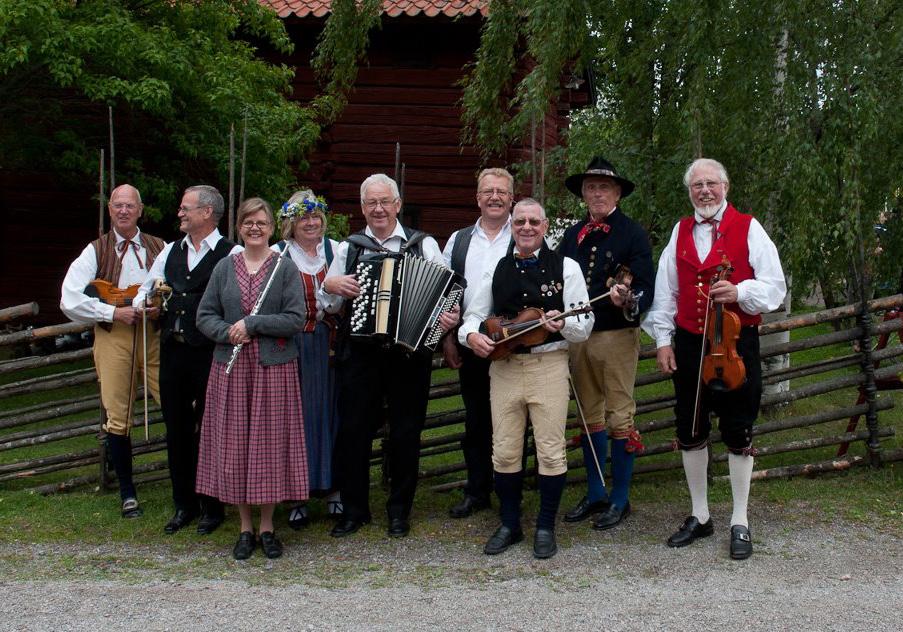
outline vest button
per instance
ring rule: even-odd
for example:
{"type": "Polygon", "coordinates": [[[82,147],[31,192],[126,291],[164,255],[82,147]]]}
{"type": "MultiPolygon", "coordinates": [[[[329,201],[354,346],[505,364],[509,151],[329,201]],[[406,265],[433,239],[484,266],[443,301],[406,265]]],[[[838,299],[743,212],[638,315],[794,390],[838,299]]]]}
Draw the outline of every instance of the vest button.
{"type": "Polygon", "coordinates": [[[190,275],[186,275],[186,279],[190,279],[191,277],[190,275]]]}
{"type": "Polygon", "coordinates": [[[182,295],[183,297],[187,297],[187,293],[184,293],[183,291],[182,295]]]}

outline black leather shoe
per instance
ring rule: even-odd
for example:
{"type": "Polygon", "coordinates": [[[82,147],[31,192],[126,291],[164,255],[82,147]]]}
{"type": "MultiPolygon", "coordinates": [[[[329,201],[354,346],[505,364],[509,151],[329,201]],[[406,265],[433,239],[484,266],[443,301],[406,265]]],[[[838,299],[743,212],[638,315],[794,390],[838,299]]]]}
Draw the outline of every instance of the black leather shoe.
{"type": "Polygon", "coordinates": [[[753,549],[749,528],[741,525],[733,525],[731,528],[730,553],[731,558],[737,560],[747,559],[751,556],[753,549]]]}
{"type": "Polygon", "coordinates": [[[224,522],[224,515],[216,515],[204,514],[199,518],[196,531],[200,535],[207,535],[212,533],[224,522]]]}
{"type": "Polygon", "coordinates": [[[538,559],[549,559],[557,553],[557,545],[554,531],[549,529],[541,529],[539,528],[535,531],[533,549],[534,557],[538,559]]]}
{"type": "Polygon", "coordinates": [[[667,543],[669,547],[682,547],[691,544],[695,539],[705,537],[711,536],[714,532],[713,524],[711,518],[705,523],[701,524],[695,516],[689,516],[684,522],[678,531],[668,538],[667,543]]]}
{"type": "Polygon", "coordinates": [[[495,555],[503,552],[513,545],[523,540],[523,531],[519,528],[513,530],[501,524],[484,546],[484,553],[488,555],[495,555]]]}
{"type": "Polygon", "coordinates": [[[331,537],[344,537],[352,534],[358,531],[361,527],[370,522],[370,520],[364,520],[342,519],[334,526],[330,532],[331,537]]]}
{"type": "Polygon", "coordinates": [[[390,518],[387,533],[390,537],[404,537],[408,535],[410,530],[410,524],[408,520],[403,518],[390,518]]]}
{"type": "Polygon", "coordinates": [[[134,519],[142,516],[143,512],[137,499],[133,497],[130,497],[123,500],[121,506],[121,517],[128,519],[134,519]]]}
{"type": "Polygon", "coordinates": [[[477,498],[466,494],[463,499],[457,504],[451,507],[449,511],[450,517],[458,519],[468,517],[476,512],[485,509],[487,509],[491,506],[489,498],[477,498]]]}
{"type": "Polygon", "coordinates": [[[309,524],[309,515],[307,506],[303,504],[299,504],[292,508],[289,514],[288,522],[288,526],[294,530],[297,531],[309,524]]]}
{"type": "Polygon", "coordinates": [[[233,549],[233,557],[237,560],[244,560],[250,557],[256,547],[256,541],[253,533],[249,531],[240,532],[240,536],[233,549]]]}
{"type": "Polygon", "coordinates": [[[260,541],[262,549],[267,558],[272,559],[281,557],[283,553],[282,544],[275,536],[274,532],[270,531],[260,532],[260,541]]]}
{"type": "Polygon", "coordinates": [[[624,520],[631,512],[629,501],[622,509],[613,504],[604,512],[595,519],[592,526],[596,530],[606,530],[614,527],[624,520]]]}
{"type": "Polygon", "coordinates": [[[608,500],[589,502],[585,495],[582,500],[571,510],[564,515],[563,521],[568,522],[580,522],[593,515],[599,513],[606,511],[611,506],[608,500]]]}
{"type": "Polygon", "coordinates": [[[164,527],[164,533],[171,535],[190,524],[195,518],[195,514],[182,509],[177,509],[174,515],[164,527]]]}

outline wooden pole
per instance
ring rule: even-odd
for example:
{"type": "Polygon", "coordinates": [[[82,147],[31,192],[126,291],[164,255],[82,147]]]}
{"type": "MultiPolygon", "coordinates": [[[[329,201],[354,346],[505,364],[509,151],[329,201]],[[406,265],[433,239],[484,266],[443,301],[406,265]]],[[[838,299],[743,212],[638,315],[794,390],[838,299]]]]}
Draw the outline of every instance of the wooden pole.
{"type": "Polygon", "coordinates": [[[38,339],[73,333],[79,333],[91,329],[94,325],[71,322],[69,323],[24,330],[10,334],[0,336],[0,346],[7,346],[24,342],[29,342],[38,339]]]}
{"type": "Polygon", "coordinates": [[[101,147],[99,158],[99,195],[98,200],[99,204],[98,227],[98,237],[100,237],[104,234],[105,214],[105,192],[104,188],[105,172],[105,164],[104,149],[101,147]]]}
{"type": "Polygon", "coordinates": [[[4,323],[23,317],[33,316],[39,314],[39,306],[37,302],[32,302],[0,309],[0,323],[4,323]]]}
{"type": "Polygon", "coordinates": [[[228,213],[229,217],[228,222],[228,236],[229,240],[234,241],[235,237],[235,215],[234,211],[235,181],[235,153],[234,124],[231,123],[229,137],[229,168],[228,213]]]}
{"type": "Polygon", "coordinates": [[[243,119],[242,149],[241,154],[241,170],[240,177],[239,196],[238,200],[240,205],[244,201],[245,197],[246,160],[248,139],[248,129],[247,122],[248,118],[247,113],[245,113],[243,119]]]}
{"type": "Polygon", "coordinates": [[[110,162],[110,192],[112,193],[116,186],[115,169],[115,144],[113,118],[113,110],[112,106],[108,106],[109,136],[109,146],[110,154],[109,158],[110,162]]]}

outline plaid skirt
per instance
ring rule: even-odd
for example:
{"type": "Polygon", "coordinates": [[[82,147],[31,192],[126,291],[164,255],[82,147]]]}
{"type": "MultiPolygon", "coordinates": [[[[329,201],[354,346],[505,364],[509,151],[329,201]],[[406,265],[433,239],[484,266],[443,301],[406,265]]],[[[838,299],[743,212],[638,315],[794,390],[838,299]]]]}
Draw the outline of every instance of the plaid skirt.
{"type": "Polygon", "coordinates": [[[214,361],[211,367],[202,426],[196,492],[217,498],[226,503],[259,505],[307,498],[309,490],[304,428],[297,362],[268,366],[260,366],[258,340],[254,339],[242,349],[229,376],[225,374],[225,364],[214,361]]]}

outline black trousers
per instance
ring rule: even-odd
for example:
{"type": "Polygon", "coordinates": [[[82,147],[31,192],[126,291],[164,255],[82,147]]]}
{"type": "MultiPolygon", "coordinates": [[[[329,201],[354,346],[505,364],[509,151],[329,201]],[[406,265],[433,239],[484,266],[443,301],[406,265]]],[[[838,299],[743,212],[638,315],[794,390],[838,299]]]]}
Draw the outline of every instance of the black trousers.
{"type": "Polygon", "coordinates": [[[168,461],[172,486],[172,494],[175,507],[193,513],[202,510],[213,514],[222,513],[222,504],[217,500],[196,494],[195,489],[201,422],[203,417],[207,385],[214,348],[213,344],[196,347],[170,338],[161,343],[160,364],[160,383],[161,407],[166,427],[168,461]]]}
{"type": "Polygon", "coordinates": [[[675,334],[674,345],[675,359],[678,367],[672,377],[676,395],[675,409],[678,444],[683,449],[694,449],[706,443],[711,430],[709,412],[714,412],[718,417],[722,440],[731,452],[740,453],[751,445],[753,424],[758,415],[762,393],[762,377],[757,326],[742,327],[736,350],[742,358],[746,371],[746,382],[736,390],[724,392],[715,392],[703,385],[700,400],[700,413],[695,436],[692,431],[696,402],[696,395],[701,348],[703,336],[691,333],[678,327],[675,334]]]}
{"type": "Polygon", "coordinates": [[[346,518],[354,520],[370,520],[369,503],[370,464],[373,436],[383,421],[383,403],[388,405],[388,436],[387,459],[390,487],[386,508],[389,518],[407,518],[411,511],[418,478],[420,437],[427,408],[431,369],[431,352],[406,353],[397,348],[385,348],[367,341],[350,340],[350,357],[338,364],[337,371],[340,424],[336,442],[334,466],[346,518]]]}
{"type": "Polygon", "coordinates": [[[467,483],[464,494],[478,498],[488,498],[492,491],[493,477],[492,454],[492,419],[491,415],[489,369],[491,361],[477,356],[469,349],[458,345],[462,365],[459,372],[462,399],[466,408],[465,427],[465,436],[461,443],[467,470],[467,483]]]}

